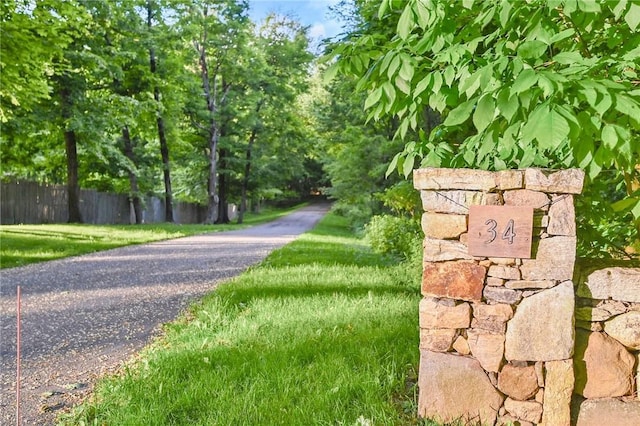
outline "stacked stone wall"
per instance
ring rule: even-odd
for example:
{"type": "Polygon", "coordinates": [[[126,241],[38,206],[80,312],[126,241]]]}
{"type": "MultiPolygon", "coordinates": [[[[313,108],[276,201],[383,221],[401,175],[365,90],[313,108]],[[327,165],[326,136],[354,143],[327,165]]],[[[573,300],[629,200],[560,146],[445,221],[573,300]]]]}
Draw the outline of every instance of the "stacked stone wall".
{"type": "Polygon", "coordinates": [[[574,359],[575,381],[573,413],[574,423],[580,426],[611,425],[640,425],[640,401],[638,397],[639,381],[638,366],[640,358],[640,267],[629,267],[629,262],[582,260],[578,265],[576,276],[576,308],[575,312],[576,340],[574,359]]]}
{"type": "Polygon", "coordinates": [[[640,424],[640,402],[637,391],[640,387],[640,268],[624,263],[617,267],[589,260],[576,267],[576,228],[573,196],[581,192],[584,176],[580,170],[546,171],[535,169],[495,172],[460,169],[421,169],[414,172],[414,186],[420,191],[424,212],[421,223],[425,234],[420,325],[419,415],[445,422],[458,421],[495,425],[636,425],[640,424]],[[497,258],[471,256],[468,249],[469,208],[473,205],[497,205],[534,207],[533,244],[531,258],[497,258]]]}

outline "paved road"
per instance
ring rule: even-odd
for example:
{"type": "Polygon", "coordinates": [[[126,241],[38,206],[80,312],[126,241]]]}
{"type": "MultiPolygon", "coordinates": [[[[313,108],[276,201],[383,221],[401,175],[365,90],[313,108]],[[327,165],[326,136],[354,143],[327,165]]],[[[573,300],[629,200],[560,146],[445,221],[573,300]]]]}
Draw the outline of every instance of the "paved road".
{"type": "Polygon", "coordinates": [[[244,230],[209,234],[111,250],[82,256],[0,271],[0,425],[16,425],[16,288],[20,285],[22,294],[21,315],[22,423],[26,425],[53,424],[57,414],[74,403],[89,391],[96,377],[115,370],[140,349],[157,333],[160,325],[173,319],[191,302],[214,289],[219,282],[239,274],[249,266],[260,261],[273,250],[284,245],[311,228],[327,211],[329,205],[313,205],[297,211],[277,221],[244,230]]]}

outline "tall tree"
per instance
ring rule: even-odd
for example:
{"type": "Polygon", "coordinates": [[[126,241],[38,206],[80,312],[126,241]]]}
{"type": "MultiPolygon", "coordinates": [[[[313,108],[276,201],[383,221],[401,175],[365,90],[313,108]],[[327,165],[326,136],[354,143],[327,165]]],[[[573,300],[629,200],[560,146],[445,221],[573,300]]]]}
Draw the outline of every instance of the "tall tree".
{"type": "Polygon", "coordinates": [[[181,22],[186,35],[191,35],[203,91],[203,95],[208,113],[206,126],[208,167],[207,214],[206,223],[215,223],[219,199],[217,190],[218,158],[218,149],[221,127],[220,115],[233,84],[235,53],[243,44],[248,33],[247,2],[242,0],[195,0],[185,4],[181,22]]]}
{"type": "MultiPolygon", "coordinates": [[[[166,128],[163,113],[160,89],[158,85],[154,83],[153,88],[153,93],[154,99],[157,105],[157,115],[156,122],[160,147],[163,175],[165,207],[165,220],[168,222],[173,222],[173,194],[171,182],[171,168],[166,128]]],[[[155,0],[146,0],[147,26],[150,34],[149,51],[149,61],[151,73],[155,76],[158,72],[157,68],[158,64],[156,53],[157,49],[156,45],[157,37],[153,37],[154,29],[154,23],[161,20],[163,8],[155,0]]],[[[164,31],[169,32],[168,28],[164,26],[164,31]]]]}

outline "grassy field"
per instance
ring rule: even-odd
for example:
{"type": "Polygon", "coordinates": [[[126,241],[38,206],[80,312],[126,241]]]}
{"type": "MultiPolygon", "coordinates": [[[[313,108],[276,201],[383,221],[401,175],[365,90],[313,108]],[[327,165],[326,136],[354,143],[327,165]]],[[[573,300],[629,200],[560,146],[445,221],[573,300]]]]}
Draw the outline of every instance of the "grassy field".
{"type": "Polygon", "coordinates": [[[177,321],[165,326],[165,334],[147,349],[118,376],[103,379],[87,402],[63,420],[63,424],[158,425],[394,425],[421,424],[415,416],[415,378],[418,359],[418,339],[419,266],[390,264],[349,233],[346,223],[334,215],[328,215],[315,229],[270,256],[260,265],[221,286],[177,321]]]}
{"type": "Polygon", "coordinates": [[[0,268],[8,268],[98,251],[123,246],[186,236],[208,232],[216,232],[237,229],[272,220],[292,211],[288,210],[266,210],[259,214],[249,214],[245,216],[244,224],[206,225],[183,225],[166,223],[135,225],[92,225],[70,224],[21,225],[0,225],[0,268]]]}

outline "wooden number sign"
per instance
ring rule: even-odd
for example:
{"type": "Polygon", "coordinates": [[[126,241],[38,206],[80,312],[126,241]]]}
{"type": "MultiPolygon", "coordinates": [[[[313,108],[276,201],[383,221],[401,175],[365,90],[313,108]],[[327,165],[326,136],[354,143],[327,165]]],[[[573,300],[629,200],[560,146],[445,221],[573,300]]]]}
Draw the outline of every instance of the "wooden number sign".
{"type": "Polygon", "coordinates": [[[474,256],[485,257],[530,258],[533,232],[533,208],[518,206],[471,206],[469,216],[468,243],[468,253],[474,256]]]}

